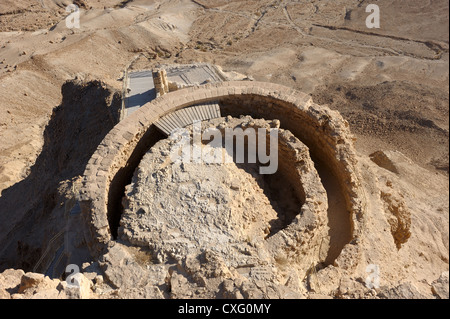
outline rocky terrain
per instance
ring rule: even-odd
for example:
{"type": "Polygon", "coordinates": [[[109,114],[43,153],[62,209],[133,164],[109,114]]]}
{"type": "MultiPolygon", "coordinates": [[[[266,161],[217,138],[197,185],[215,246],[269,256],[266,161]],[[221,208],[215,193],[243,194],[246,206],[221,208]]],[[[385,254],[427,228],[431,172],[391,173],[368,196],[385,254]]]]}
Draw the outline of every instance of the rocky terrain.
{"type": "MultiPolygon", "coordinates": [[[[367,29],[365,8],[371,2],[362,0],[314,1],[264,0],[260,1],[190,0],[97,0],[74,1],[81,9],[81,29],[67,29],[64,19],[68,14],[65,9],[72,1],[60,0],[2,1],[0,8],[0,270],[0,298],[212,298],[448,298],[449,218],[448,167],[449,155],[448,0],[409,1],[379,0],[381,29],[367,29]],[[356,269],[334,262],[347,238],[331,234],[324,248],[340,247],[337,253],[318,258],[306,281],[293,275],[285,260],[264,260],[267,269],[236,267],[220,241],[209,251],[183,251],[184,258],[175,258],[166,252],[173,247],[158,247],[161,238],[153,238],[148,231],[133,233],[126,229],[148,227],[150,221],[142,220],[140,225],[126,216],[142,214],[131,204],[134,200],[130,194],[125,201],[130,208],[123,217],[121,237],[109,259],[93,260],[86,248],[82,234],[75,234],[83,276],[81,289],[70,290],[63,278],[47,278],[39,274],[47,270],[41,258],[48,247],[58,246],[54,239],[64,226],[87,163],[105,136],[119,121],[124,69],[150,69],[161,64],[210,62],[260,81],[281,84],[309,94],[314,102],[340,112],[355,136],[355,146],[369,205],[365,238],[351,254],[380,267],[382,275],[381,289],[367,289],[365,267],[356,269]],[[131,261],[125,269],[110,267],[118,257],[131,261]],[[149,285],[132,281],[144,275],[152,279],[149,285]],[[147,251],[149,242],[160,254],[147,251]],[[134,275],[122,276],[124,270],[134,275]]],[[[197,197],[214,186],[215,196],[207,199],[219,202],[216,219],[208,220],[211,229],[198,229],[198,233],[221,232],[225,226],[235,229],[224,235],[224,240],[236,240],[237,252],[251,258],[270,248],[258,246],[271,231],[267,224],[303,204],[301,200],[273,204],[274,198],[284,198],[291,190],[267,194],[268,186],[247,169],[233,165],[222,170],[211,166],[202,172],[174,165],[172,178],[202,180],[204,175],[213,176],[209,184],[188,184],[180,191],[162,178],[153,196],[167,194],[165,205],[175,212],[183,207],[173,204],[185,195],[197,197]],[[249,190],[248,194],[235,195],[243,189],[249,190]],[[240,195],[250,200],[240,203],[240,195]],[[249,241],[256,245],[238,246],[249,241]]],[[[140,183],[149,183],[143,175],[161,163],[160,153],[168,142],[161,141],[144,159],[129,189],[138,198],[149,196],[144,189],[132,190],[140,183]]],[[[204,199],[200,196],[198,206],[186,207],[186,220],[194,218],[204,199]]],[[[183,228],[183,241],[195,240],[201,245],[203,239],[183,228]]],[[[337,185],[327,185],[326,173],[317,166],[324,188],[333,189],[337,185]]],[[[328,197],[328,207],[339,207],[340,197],[328,197]]],[[[156,202],[149,201],[146,205],[157,212],[156,202]]],[[[180,225],[167,217],[162,224],[180,225]]],[[[163,170],[157,173],[167,177],[168,172],[163,170]]],[[[350,227],[345,222],[338,229],[350,227]]]]}

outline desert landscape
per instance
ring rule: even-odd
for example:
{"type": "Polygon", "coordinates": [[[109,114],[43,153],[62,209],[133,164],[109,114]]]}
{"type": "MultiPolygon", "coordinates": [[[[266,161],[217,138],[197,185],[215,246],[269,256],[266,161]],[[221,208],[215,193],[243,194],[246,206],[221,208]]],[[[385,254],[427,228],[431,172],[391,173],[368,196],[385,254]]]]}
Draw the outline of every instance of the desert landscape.
{"type": "Polygon", "coordinates": [[[2,0],[0,10],[0,299],[134,298],[163,299],[449,299],[449,2],[444,0],[375,0],[304,1],[286,0],[126,0],[2,0]],[[199,167],[171,161],[168,154],[173,142],[155,126],[156,121],[184,108],[194,107],[204,102],[218,103],[222,116],[209,116],[202,128],[247,128],[280,129],[280,172],[266,179],[251,165],[235,163],[199,167]],[[221,81],[177,88],[124,117],[128,75],[134,72],[201,63],[217,67],[221,81]],[[380,9],[380,28],[367,28],[367,7],[374,2],[380,9]],[[69,5],[79,8],[79,27],[68,27],[69,5]],[[77,288],[69,283],[76,275],[77,288]]]}

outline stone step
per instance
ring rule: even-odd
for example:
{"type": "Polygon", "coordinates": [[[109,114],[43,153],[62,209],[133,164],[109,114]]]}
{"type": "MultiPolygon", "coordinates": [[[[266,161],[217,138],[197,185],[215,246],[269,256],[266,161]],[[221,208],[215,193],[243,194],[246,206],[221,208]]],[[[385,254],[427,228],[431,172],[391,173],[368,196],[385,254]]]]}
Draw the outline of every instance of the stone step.
{"type": "Polygon", "coordinates": [[[216,102],[210,102],[182,109],[172,113],[158,120],[155,124],[162,132],[169,136],[177,129],[184,128],[192,124],[197,121],[206,121],[217,118],[221,117],[220,105],[216,102]]]}

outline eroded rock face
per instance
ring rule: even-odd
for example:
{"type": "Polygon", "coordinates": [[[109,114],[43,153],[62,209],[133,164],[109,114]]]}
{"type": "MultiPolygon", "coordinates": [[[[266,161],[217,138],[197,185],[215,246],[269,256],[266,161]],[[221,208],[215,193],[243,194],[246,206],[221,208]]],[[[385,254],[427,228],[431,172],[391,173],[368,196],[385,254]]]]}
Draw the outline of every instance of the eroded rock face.
{"type": "MultiPolygon", "coordinates": [[[[127,187],[119,236],[123,243],[148,249],[152,260],[159,265],[181,265],[184,270],[201,286],[223,286],[226,294],[237,296],[242,293],[241,281],[250,279],[249,286],[266,280],[281,288],[290,279],[292,294],[301,294],[302,287],[291,278],[305,277],[311,266],[322,261],[325,256],[319,251],[326,229],[327,197],[310,157],[308,148],[288,131],[279,130],[279,121],[254,120],[250,116],[237,119],[230,117],[203,123],[202,132],[214,127],[225,135],[226,129],[243,129],[270,135],[271,130],[277,130],[279,150],[275,157],[280,171],[274,175],[261,175],[258,164],[236,164],[225,148],[214,148],[209,145],[201,145],[203,154],[222,154],[223,163],[207,163],[197,164],[179,156],[178,141],[168,139],[159,142],[145,155],[136,172],[132,184],[127,187]],[[210,266],[212,273],[204,274],[205,266],[212,261],[221,265],[210,266]]],[[[174,272],[168,282],[173,297],[188,297],[175,288],[184,286],[174,272]]],[[[254,297],[269,297],[266,286],[261,283],[259,291],[254,297]]],[[[276,288],[273,297],[281,299],[284,295],[276,288]]],[[[207,289],[210,296],[214,290],[207,289]]],[[[246,292],[247,297],[251,297],[252,293],[246,292]]],[[[323,252],[328,247],[324,243],[323,252]]]]}
{"type": "Polygon", "coordinates": [[[221,165],[213,164],[200,165],[178,162],[167,165],[167,157],[163,156],[167,143],[161,142],[143,160],[138,170],[136,182],[128,188],[127,205],[122,221],[123,229],[121,238],[137,245],[148,245],[154,249],[160,261],[196,253],[203,248],[208,247],[229,257],[231,263],[237,266],[246,255],[240,253],[246,251],[247,242],[263,240],[270,232],[270,222],[277,219],[277,213],[270,204],[269,200],[250,173],[232,164],[221,165]],[[260,206],[259,210],[251,209],[260,206]]]}
{"type": "Polygon", "coordinates": [[[67,282],[56,279],[51,279],[43,274],[33,273],[25,273],[21,270],[14,270],[10,269],[0,274],[0,299],[86,299],[95,297],[91,288],[93,287],[93,283],[80,273],[77,274],[77,280],[79,284],[77,287],[68,286],[67,282]]]}
{"type": "Polygon", "coordinates": [[[432,283],[432,290],[433,294],[437,296],[440,299],[449,299],[449,273],[448,271],[443,273],[439,279],[432,283]]]}

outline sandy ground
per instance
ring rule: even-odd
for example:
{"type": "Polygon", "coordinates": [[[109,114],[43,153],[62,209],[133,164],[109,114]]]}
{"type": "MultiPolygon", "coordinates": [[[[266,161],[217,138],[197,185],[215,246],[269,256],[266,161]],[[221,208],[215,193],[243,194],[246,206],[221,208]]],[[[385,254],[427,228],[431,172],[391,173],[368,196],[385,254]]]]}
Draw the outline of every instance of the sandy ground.
{"type": "MultiPolygon", "coordinates": [[[[210,62],[222,66],[224,70],[240,72],[258,80],[283,84],[311,94],[316,102],[340,111],[349,122],[357,138],[356,148],[363,157],[377,151],[398,150],[411,159],[417,169],[401,175],[398,184],[417,185],[419,211],[430,216],[422,225],[417,214],[415,227],[426,237],[425,228],[430,227],[442,237],[448,251],[448,205],[441,204],[448,198],[449,66],[448,0],[377,1],[381,11],[381,29],[368,29],[365,24],[366,7],[371,1],[357,0],[323,1],[313,0],[302,2],[283,0],[238,1],[220,0],[138,0],[132,1],[98,0],[75,1],[81,8],[81,29],[68,29],[65,23],[67,0],[3,1],[0,5],[0,192],[27,178],[44,144],[44,130],[55,107],[61,103],[61,87],[65,81],[75,79],[98,79],[117,89],[121,88],[123,71],[133,61],[131,69],[150,68],[159,64],[176,63],[210,62]],[[436,199],[436,208],[429,207],[430,195],[418,181],[427,178],[436,199]]],[[[27,201],[32,194],[23,194],[23,200],[27,201]]]]}

